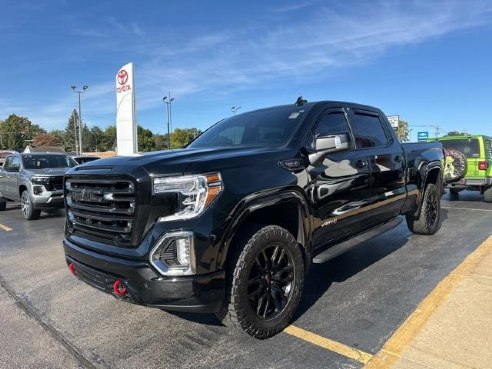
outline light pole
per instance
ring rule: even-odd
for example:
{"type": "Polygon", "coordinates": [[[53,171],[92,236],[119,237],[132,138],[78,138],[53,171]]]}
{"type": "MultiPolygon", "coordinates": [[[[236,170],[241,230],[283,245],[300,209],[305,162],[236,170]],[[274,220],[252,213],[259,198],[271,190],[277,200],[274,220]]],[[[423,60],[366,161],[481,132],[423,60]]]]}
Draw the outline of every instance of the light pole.
{"type": "Polygon", "coordinates": [[[235,117],[237,111],[242,107],[240,106],[233,106],[232,108],[231,106],[231,111],[235,117]]]}
{"type": "Polygon", "coordinates": [[[171,106],[174,99],[171,95],[170,90],[168,96],[164,96],[162,100],[166,104],[167,116],[167,120],[168,140],[168,149],[171,149],[171,131],[172,123],[171,106]]]}
{"type": "Polygon", "coordinates": [[[82,147],[82,127],[81,106],[81,94],[85,92],[89,86],[85,85],[83,86],[81,91],[77,89],[76,85],[72,85],[71,87],[74,92],[78,94],[78,110],[79,120],[78,124],[79,128],[79,150],[78,154],[81,155],[83,150],[82,147]]]}

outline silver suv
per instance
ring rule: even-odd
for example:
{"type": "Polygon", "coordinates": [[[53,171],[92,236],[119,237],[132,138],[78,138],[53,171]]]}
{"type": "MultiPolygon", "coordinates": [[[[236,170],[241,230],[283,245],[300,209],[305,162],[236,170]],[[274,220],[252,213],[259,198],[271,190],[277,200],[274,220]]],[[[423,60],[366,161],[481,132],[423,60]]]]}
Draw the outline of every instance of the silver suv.
{"type": "Polygon", "coordinates": [[[65,173],[68,169],[78,164],[68,155],[56,153],[40,153],[20,154],[16,153],[7,157],[3,165],[0,169],[0,210],[5,210],[6,206],[6,201],[20,201],[21,205],[21,209],[25,219],[30,220],[38,219],[42,210],[47,210],[59,208],[63,208],[64,204],[63,199],[63,178],[65,173]]]}

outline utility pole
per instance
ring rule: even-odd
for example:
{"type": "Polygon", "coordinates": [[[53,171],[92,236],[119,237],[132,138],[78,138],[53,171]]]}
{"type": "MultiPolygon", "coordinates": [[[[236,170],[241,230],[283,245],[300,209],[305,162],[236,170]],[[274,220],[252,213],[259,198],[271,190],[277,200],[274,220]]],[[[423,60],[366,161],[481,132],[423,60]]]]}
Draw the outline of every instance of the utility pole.
{"type": "Polygon", "coordinates": [[[83,86],[81,91],[76,89],[78,88],[74,85],[70,86],[74,92],[78,94],[78,116],[79,120],[78,124],[79,134],[79,140],[78,155],[82,155],[83,148],[82,143],[82,126],[81,105],[81,94],[85,92],[89,86],[85,85],[83,86]]]}
{"type": "Polygon", "coordinates": [[[242,107],[240,106],[233,106],[232,108],[231,106],[231,111],[235,117],[237,111],[242,107]]]}
{"type": "Polygon", "coordinates": [[[168,141],[168,149],[171,149],[171,137],[172,123],[171,106],[173,101],[175,100],[174,97],[171,97],[171,93],[169,90],[169,94],[168,96],[164,96],[162,100],[166,104],[167,116],[167,121],[168,141]]]}

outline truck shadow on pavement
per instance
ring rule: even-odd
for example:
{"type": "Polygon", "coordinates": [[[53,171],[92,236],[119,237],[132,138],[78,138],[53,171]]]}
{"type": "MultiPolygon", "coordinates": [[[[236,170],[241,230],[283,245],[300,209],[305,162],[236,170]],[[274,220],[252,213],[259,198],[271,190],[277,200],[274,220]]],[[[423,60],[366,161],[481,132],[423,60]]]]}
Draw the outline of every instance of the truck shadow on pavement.
{"type": "MultiPolygon", "coordinates": [[[[398,227],[371,240],[361,243],[345,253],[323,264],[313,264],[305,281],[303,294],[298,308],[294,316],[294,321],[298,319],[308,311],[327,291],[333,283],[339,283],[347,280],[406,245],[413,234],[407,229],[405,219],[398,227]]],[[[445,222],[447,218],[447,209],[441,209],[441,222],[445,222]]],[[[419,237],[428,237],[426,236],[416,236],[419,237]]]]}

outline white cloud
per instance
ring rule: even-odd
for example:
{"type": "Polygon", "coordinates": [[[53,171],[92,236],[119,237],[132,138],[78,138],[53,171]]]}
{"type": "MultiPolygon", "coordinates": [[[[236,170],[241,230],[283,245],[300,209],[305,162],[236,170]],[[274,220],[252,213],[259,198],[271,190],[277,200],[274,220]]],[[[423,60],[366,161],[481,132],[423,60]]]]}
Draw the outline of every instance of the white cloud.
{"type": "MultiPolygon", "coordinates": [[[[211,28],[200,33],[196,28],[183,30],[182,34],[168,30],[148,30],[143,26],[131,22],[129,27],[124,27],[111,16],[104,19],[111,29],[102,31],[92,29],[82,32],[86,36],[97,37],[104,41],[102,36],[110,31],[112,36],[108,47],[119,47],[115,34],[124,33],[124,38],[133,37],[137,40],[125,51],[134,53],[136,65],[138,109],[142,110],[155,107],[162,103],[161,98],[170,90],[177,97],[198,93],[219,94],[240,89],[256,88],[266,82],[291,77],[309,77],[332,69],[361,64],[386,52],[391,48],[420,43],[464,29],[483,25],[490,21],[492,6],[483,1],[469,2],[458,1],[406,2],[383,1],[379,2],[362,2],[356,7],[352,4],[340,3],[335,7],[324,7],[325,2],[312,6],[311,1],[273,9],[271,21],[248,21],[227,29],[219,30],[211,28]]],[[[90,119],[114,113],[114,87],[112,82],[91,86],[84,98],[84,110],[90,119]]],[[[48,128],[50,124],[64,126],[75,100],[74,96],[50,105],[37,107],[33,115],[48,128]]],[[[0,100],[0,114],[10,102],[0,100]]]]}

